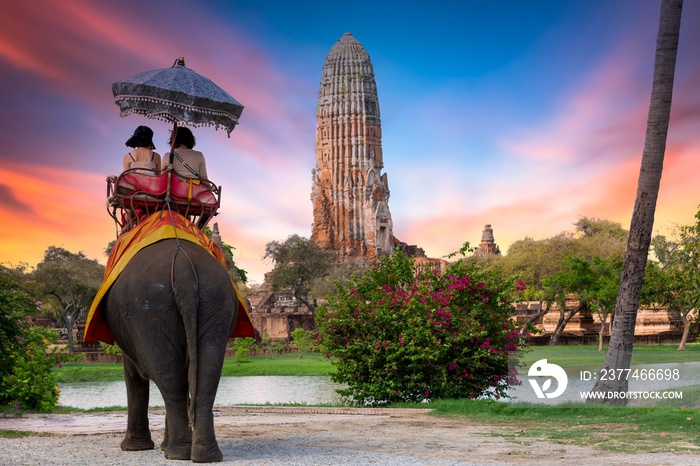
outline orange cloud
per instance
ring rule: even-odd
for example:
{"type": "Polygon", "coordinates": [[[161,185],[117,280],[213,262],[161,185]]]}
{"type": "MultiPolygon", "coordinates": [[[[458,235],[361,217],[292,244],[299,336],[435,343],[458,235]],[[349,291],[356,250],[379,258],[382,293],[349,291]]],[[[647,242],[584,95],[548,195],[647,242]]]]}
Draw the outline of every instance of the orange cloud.
{"type": "MultiPolygon", "coordinates": [[[[474,245],[479,244],[484,224],[492,224],[497,242],[503,253],[515,241],[528,237],[539,239],[553,236],[563,231],[572,231],[574,223],[582,216],[606,219],[618,222],[625,228],[629,228],[637,187],[641,158],[641,152],[637,158],[620,161],[609,165],[606,170],[579,180],[574,172],[568,175],[572,181],[555,191],[530,192],[526,184],[516,189],[516,195],[501,204],[478,208],[479,201],[472,201],[468,208],[411,219],[400,218],[394,213],[395,235],[401,240],[423,247],[430,256],[441,256],[457,250],[465,240],[474,245]]],[[[697,182],[697,174],[700,170],[700,141],[692,144],[677,145],[671,144],[667,150],[655,218],[655,233],[670,234],[675,225],[692,223],[700,201],[700,186],[697,182]]]]}
{"type": "MultiPolygon", "coordinates": [[[[82,251],[89,257],[104,263],[106,259],[103,252],[109,242],[116,237],[116,229],[105,208],[106,183],[104,176],[70,170],[15,163],[5,163],[0,170],[0,178],[5,183],[0,186],[0,216],[3,226],[0,232],[0,262],[15,264],[25,262],[33,266],[42,260],[44,251],[51,245],[61,246],[74,252],[82,251]]],[[[297,231],[289,225],[310,224],[309,207],[295,205],[291,197],[282,197],[282,205],[269,208],[250,203],[251,193],[234,194],[235,189],[225,189],[226,199],[219,215],[213,220],[219,224],[223,241],[235,247],[234,258],[239,266],[248,272],[252,281],[260,282],[265,272],[273,265],[262,260],[266,243],[273,240],[284,240],[286,236],[297,231]],[[245,220],[254,217],[255,223],[245,220]]],[[[294,182],[286,187],[294,188],[294,182]]]]}
{"type": "Polygon", "coordinates": [[[76,252],[83,251],[89,257],[104,261],[103,251],[109,241],[114,238],[115,231],[111,222],[106,220],[105,199],[96,193],[105,192],[104,178],[91,174],[31,165],[5,163],[0,169],[0,178],[4,180],[6,188],[12,195],[12,199],[0,204],[0,215],[4,224],[0,236],[0,261],[13,263],[26,262],[33,265],[40,261],[46,248],[51,245],[57,245],[76,252]]]}
{"type": "Polygon", "coordinates": [[[215,219],[218,223],[223,242],[234,247],[233,254],[236,266],[247,272],[250,283],[261,283],[265,273],[272,269],[272,263],[262,259],[267,242],[272,240],[258,234],[256,232],[241,226],[240,222],[233,221],[229,218],[219,219],[218,217],[215,219]]]}

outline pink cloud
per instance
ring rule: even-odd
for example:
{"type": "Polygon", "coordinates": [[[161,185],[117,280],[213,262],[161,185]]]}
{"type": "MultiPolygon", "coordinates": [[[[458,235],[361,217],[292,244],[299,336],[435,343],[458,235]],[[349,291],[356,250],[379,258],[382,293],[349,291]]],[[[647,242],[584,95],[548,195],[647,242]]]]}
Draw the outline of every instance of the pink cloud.
{"type": "Polygon", "coordinates": [[[0,18],[0,57],[14,67],[40,76],[48,90],[86,102],[115,114],[110,92],[111,83],[135,73],[160,67],[167,68],[178,55],[185,55],[188,66],[209,77],[247,106],[240,123],[247,128],[234,133],[239,148],[258,157],[286,164],[310,144],[298,135],[299,121],[306,121],[313,132],[313,115],[299,115],[295,103],[297,93],[314,91],[276,67],[263,47],[204,8],[191,4],[141,3],[137,2],[97,3],[78,0],[68,0],[61,2],[47,2],[42,8],[33,3],[13,2],[0,18]],[[171,26],[180,23],[184,16],[193,27],[185,29],[171,26]]]}
{"type": "Polygon", "coordinates": [[[649,63],[653,58],[653,49],[646,54],[639,53],[640,43],[645,35],[630,35],[609,52],[591,72],[583,78],[581,86],[560,99],[561,104],[543,124],[523,128],[519,137],[502,140],[502,147],[515,156],[530,161],[545,161],[559,165],[587,165],[636,156],[635,145],[643,143],[644,129],[648,111],[651,77],[649,63]]]}
{"type": "MultiPolygon", "coordinates": [[[[607,169],[557,191],[532,195],[525,186],[509,203],[483,208],[470,208],[432,216],[424,216],[410,220],[394,218],[396,236],[401,240],[424,247],[430,255],[443,255],[458,249],[462,242],[469,241],[473,246],[479,243],[484,224],[492,224],[497,242],[503,252],[515,241],[528,237],[539,239],[553,236],[562,231],[572,231],[574,223],[583,216],[607,219],[621,223],[624,228],[629,228],[637,186],[642,153],[635,159],[622,160],[610,165],[607,169]]],[[[693,144],[679,145],[672,144],[668,147],[655,218],[655,233],[669,234],[674,225],[691,223],[700,203],[700,185],[696,180],[700,167],[700,159],[696,156],[700,149],[700,141],[693,144]]]]}

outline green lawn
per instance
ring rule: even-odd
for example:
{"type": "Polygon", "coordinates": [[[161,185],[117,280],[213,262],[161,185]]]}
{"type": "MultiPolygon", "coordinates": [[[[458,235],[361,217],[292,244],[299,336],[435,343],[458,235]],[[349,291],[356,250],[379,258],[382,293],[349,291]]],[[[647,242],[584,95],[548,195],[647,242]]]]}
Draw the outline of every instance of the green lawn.
{"type": "MultiPolygon", "coordinates": [[[[336,369],[324,356],[318,353],[310,353],[299,359],[295,354],[250,357],[247,363],[238,363],[233,357],[225,359],[222,374],[224,376],[318,376],[329,375],[336,369]]],[[[101,381],[114,381],[123,380],[123,367],[121,363],[64,363],[62,368],[54,369],[58,383],[90,382],[101,381]]]]}
{"type": "MultiPolygon", "coordinates": [[[[408,404],[401,407],[426,407],[435,409],[432,414],[440,416],[457,416],[476,421],[499,426],[498,433],[493,435],[507,438],[516,442],[534,446],[541,437],[559,443],[594,446],[613,451],[633,452],[646,451],[653,452],[672,451],[697,453],[700,448],[700,413],[697,409],[622,407],[612,407],[595,404],[568,404],[553,406],[536,405],[525,403],[505,403],[487,400],[438,400],[425,404],[408,404]]],[[[700,393],[697,386],[695,392],[700,393]]]]}
{"type": "MultiPolygon", "coordinates": [[[[525,352],[523,360],[528,366],[538,360],[547,358],[550,363],[554,363],[565,368],[601,367],[608,347],[604,347],[603,352],[598,352],[597,345],[567,345],[554,347],[544,346],[537,346],[531,347],[525,352]]],[[[685,351],[677,351],[677,344],[643,345],[635,345],[633,350],[632,365],[644,365],[658,363],[667,363],[700,361],[700,343],[690,343],[685,351]]]]}
{"type": "Polygon", "coordinates": [[[123,380],[123,367],[121,363],[91,363],[67,362],[60,368],[55,368],[53,371],[56,377],[57,383],[90,382],[113,381],[123,380]]]}
{"type": "Polygon", "coordinates": [[[258,356],[249,358],[251,362],[241,363],[236,362],[234,358],[226,358],[223,368],[222,376],[320,376],[329,375],[335,371],[335,367],[321,353],[307,353],[303,358],[299,358],[294,354],[290,354],[266,356],[258,356]]]}

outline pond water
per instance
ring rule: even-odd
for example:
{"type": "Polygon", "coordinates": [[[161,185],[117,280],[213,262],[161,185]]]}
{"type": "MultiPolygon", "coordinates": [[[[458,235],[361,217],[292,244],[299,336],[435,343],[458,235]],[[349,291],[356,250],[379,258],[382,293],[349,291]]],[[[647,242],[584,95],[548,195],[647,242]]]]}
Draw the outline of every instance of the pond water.
{"type": "MultiPolygon", "coordinates": [[[[219,386],[214,405],[223,406],[254,404],[311,404],[336,403],[340,401],[339,395],[334,391],[342,386],[332,382],[328,376],[243,376],[239,377],[222,377],[219,386]]],[[[127,406],[126,390],[124,381],[96,382],[58,384],[61,391],[59,405],[85,409],[115,406],[127,406]]],[[[150,387],[149,407],[165,406],[159,390],[152,381],[150,387]]]]}
{"type": "MultiPolygon", "coordinates": [[[[255,404],[327,404],[340,402],[340,397],[335,391],[343,386],[332,382],[328,376],[243,376],[239,377],[222,377],[214,405],[224,406],[255,404]]],[[[84,409],[127,405],[126,390],[123,380],[114,382],[100,382],[59,384],[61,391],[59,405],[84,409]]],[[[580,370],[598,371],[600,367],[589,367],[566,371],[569,378],[566,391],[560,396],[554,399],[538,399],[525,374],[520,378],[524,384],[508,390],[512,401],[521,401],[535,403],[557,404],[571,401],[582,402],[580,392],[592,390],[595,380],[580,380],[580,370]]],[[[678,370],[678,380],[649,381],[630,380],[629,391],[651,391],[676,389],[700,384],[700,362],[685,362],[683,363],[651,364],[643,366],[633,366],[633,368],[678,370]]],[[[163,400],[156,386],[151,382],[149,406],[164,406],[163,400]]]]}
{"type": "MultiPolygon", "coordinates": [[[[675,390],[681,391],[682,387],[687,387],[700,385],[700,361],[694,362],[647,364],[643,366],[631,366],[631,372],[636,369],[650,371],[662,370],[664,374],[668,370],[672,371],[677,370],[677,380],[644,380],[629,378],[629,391],[647,392],[675,390]]],[[[583,367],[572,370],[566,370],[568,378],[567,388],[563,394],[553,399],[539,399],[528,381],[527,372],[518,378],[523,382],[520,386],[510,388],[509,393],[512,401],[519,401],[552,405],[568,402],[582,402],[581,392],[589,392],[594,386],[596,381],[591,376],[589,380],[581,380],[581,371],[588,371],[594,373],[600,370],[600,366],[593,367],[583,367]]]]}

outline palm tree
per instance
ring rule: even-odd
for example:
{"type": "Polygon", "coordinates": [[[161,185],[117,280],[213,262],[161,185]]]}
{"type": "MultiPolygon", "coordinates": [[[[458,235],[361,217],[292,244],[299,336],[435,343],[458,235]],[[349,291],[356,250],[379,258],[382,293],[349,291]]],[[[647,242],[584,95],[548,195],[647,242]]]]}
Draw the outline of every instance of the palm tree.
{"type": "MultiPolygon", "coordinates": [[[[655,211],[663,165],[670,113],[683,0],[662,0],[656,50],[652,90],[645,141],[634,209],[628,239],[615,311],[610,343],[602,369],[629,369],[631,361],[635,326],[641,286],[651,240],[655,211]]],[[[628,388],[627,379],[618,376],[615,380],[598,380],[592,390],[600,392],[626,393],[628,388]]],[[[621,397],[613,399],[604,399],[605,404],[625,404],[625,399],[621,397]]]]}

